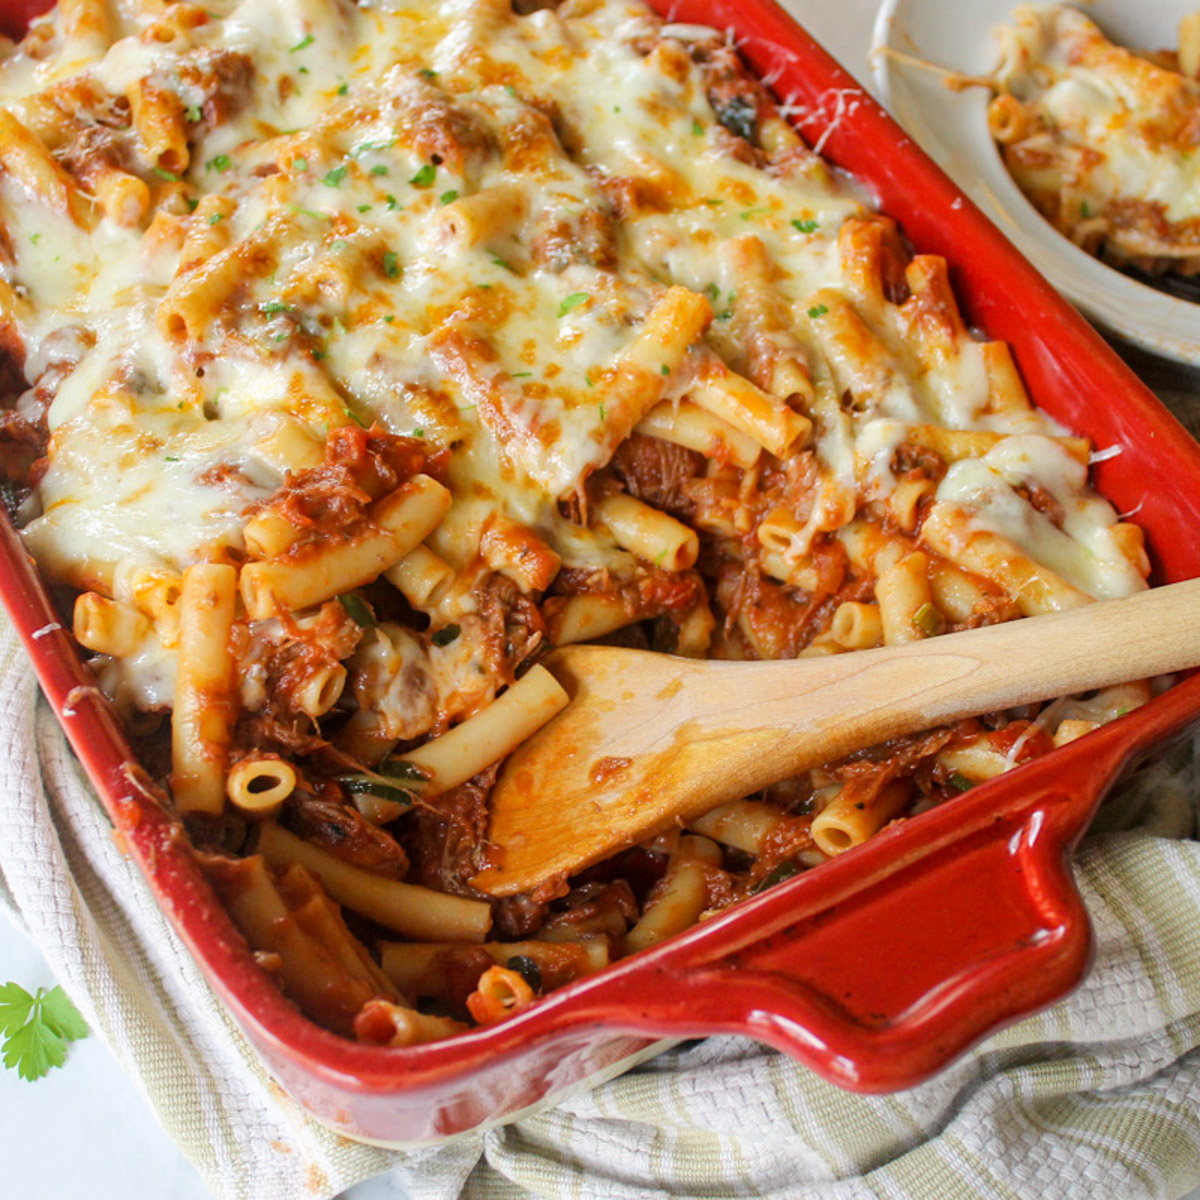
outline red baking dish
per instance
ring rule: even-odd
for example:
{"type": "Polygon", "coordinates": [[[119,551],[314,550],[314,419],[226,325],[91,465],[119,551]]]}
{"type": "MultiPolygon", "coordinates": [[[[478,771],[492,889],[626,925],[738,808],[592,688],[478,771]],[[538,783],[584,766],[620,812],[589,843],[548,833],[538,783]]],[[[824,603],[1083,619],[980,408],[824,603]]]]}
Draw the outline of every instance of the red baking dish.
{"type": "MultiPolygon", "coordinates": [[[[934,810],[887,828],[869,843],[600,974],[563,988],[509,1022],[408,1050],[366,1047],[339,1038],[304,1019],[263,974],[201,876],[160,793],[137,764],[110,708],[93,686],[15,534],[5,523],[0,534],[5,604],[35,663],[39,679],[128,849],[218,993],[281,1083],[318,1118],[351,1137],[392,1145],[435,1140],[499,1120],[627,1063],[660,1039],[740,1032],[777,1047],[837,1084],[866,1092],[914,1085],[998,1027],[1064,996],[1080,979],[1089,963],[1090,929],[1067,862],[1103,794],[1129,760],[1200,717],[1200,677],[1192,676],[1130,715],[934,810]]],[[[1097,468],[1097,485],[1123,510],[1135,511],[1147,534],[1159,583],[1200,575],[1200,449],[1104,343],[857,85],[772,0],[652,0],[675,19],[732,28],[747,59],[788,101],[807,140],[867,184],[920,250],[946,256],[968,321],[1011,344],[1036,402],[1101,447],[1122,447],[1097,468]]],[[[9,2],[0,17],[15,26],[35,3],[9,2]]]]}

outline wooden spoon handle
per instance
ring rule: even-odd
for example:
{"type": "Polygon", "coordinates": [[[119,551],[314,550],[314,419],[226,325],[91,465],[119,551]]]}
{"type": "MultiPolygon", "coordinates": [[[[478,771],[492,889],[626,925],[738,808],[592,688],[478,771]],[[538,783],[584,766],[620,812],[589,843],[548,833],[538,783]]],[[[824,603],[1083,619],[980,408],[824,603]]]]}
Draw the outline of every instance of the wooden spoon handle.
{"type": "MultiPolygon", "coordinates": [[[[755,727],[777,729],[782,736],[766,756],[759,745],[752,774],[762,779],[777,778],[883,740],[973,715],[1200,665],[1200,580],[1192,580],[1065,612],[991,626],[907,645],[830,658],[824,662],[803,661],[803,693],[798,696],[799,662],[748,663],[737,690],[753,702],[755,727]]],[[[708,678],[700,672],[690,681],[689,700],[700,722],[714,731],[730,728],[730,678],[719,672],[708,678]]]]}

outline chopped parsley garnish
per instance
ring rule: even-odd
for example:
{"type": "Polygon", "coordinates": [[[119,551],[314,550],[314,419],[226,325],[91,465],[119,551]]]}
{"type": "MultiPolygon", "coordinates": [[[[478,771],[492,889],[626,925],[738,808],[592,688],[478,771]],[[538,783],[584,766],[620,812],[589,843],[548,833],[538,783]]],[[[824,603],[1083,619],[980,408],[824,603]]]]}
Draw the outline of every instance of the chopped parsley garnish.
{"type": "Polygon", "coordinates": [[[724,201],[723,199],[715,198],[705,198],[704,203],[710,206],[718,206],[723,205],[724,201]]]}
{"type": "Polygon", "coordinates": [[[314,42],[314,35],[309,32],[301,41],[289,48],[289,53],[296,53],[306,48],[314,42]]]}
{"type": "Polygon", "coordinates": [[[348,167],[344,164],[340,166],[332,169],[323,176],[322,182],[325,186],[334,188],[338,187],[348,171],[348,167]]]}
{"type": "Polygon", "coordinates": [[[41,239],[42,235],[40,232],[38,232],[31,235],[29,240],[34,246],[38,245],[41,239]]]}
{"type": "Polygon", "coordinates": [[[383,322],[389,324],[394,322],[395,318],[394,314],[388,314],[383,317],[383,322]]]}
{"type": "Polygon", "coordinates": [[[805,234],[810,234],[816,231],[819,226],[818,222],[814,219],[793,219],[791,222],[792,226],[798,231],[805,234]]]}
{"type": "Polygon", "coordinates": [[[220,212],[216,212],[209,215],[207,222],[210,226],[215,225],[225,218],[226,214],[220,212]]]}
{"type": "Polygon", "coordinates": [[[292,159],[292,166],[296,171],[305,172],[308,170],[308,162],[306,158],[307,157],[299,156],[292,159]]]}
{"type": "Polygon", "coordinates": [[[401,207],[393,194],[386,194],[385,199],[388,212],[389,211],[393,211],[401,207]]]}
{"type": "Polygon", "coordinates": [[[670,367],[666,364],[662,364],[660,368],[660,372],[663,377],[670,375],[670,367]]]}
{"type": "Polygon", "coordinates": [[[414,438],[423,439],[425,436],[425,430],[420,427],[413,430],[412,435],[414,438]]]}
{"type": "Polygon", "coordinates": [[[760,214],[770,211],[769,206],[761,206],[746,210],[739,214],[742,221],[747,221],[760,214]]]}
{"type": "Polygon", "coordinates": [[[343,411],[347,417],[362,428],[369,428],[369,424],[357,414],[348,406],[344,406],[343,411]]]}
{"type": "Polygon", "coordinates": [[[514,268],[504,259],[496,255],[492,255],[491,260],[493,264],[510,272],[514,272],[514,268]]]}
{"type": "Polygon", "coordinates": [[[199,123],[202,119],[202,111],[200,105],[189,105],[185,110],[186,119],[191,123],[199,123]]]}
{"type": "Polygon", "coordinates": [[[828,313],[828,308],[823,302],[814,306],[809,307],[806,314],[812,319],[820,318],[828,313]]]}
{"type": "Polygon", "coordinates": [[[377,624],[375,616],[370,606],[357,591],[339,595],[337,598],[342,605],[348,617],[362,628],[372,628],[377,624]]]}
{"type": "Polygon", "coordinates": [[[372,176],[381,177],[389,174],[389,168],[383,164],[376,164],[370,168],[370,173],[372,176]]]}
{"type": "Polygon", "coordinates": [[[457,199],[459,194],[457,190],[449,190],[442,193],[439,198],[442,205],[446,205],[451,203],[457,199]]]}
{"type": "Polygon", "coordinates": [[[179,456],[165,455],[164,460],[168,462],[176,462],[180,461],[179,456]]]}
{"type": "Polygon", "coordinates": [[[423,68],[419,70],[418,74],[427,80],[434,80],[437,76],[437,71],[429,68],[423,68]]]}
{"type": "Polygon", "coordinates": [[[153,168],[153,173],[159,178],[169,182],[178,182],[180,177],[176,173],[161,167],[157,166],[153,168]]]}
{"type": "Polygon", "coordinates": [[[521,372],[513,373],[511,378],[515,379],[531,377],[533,373],[530,371],[523,371],[521,372]]]}
{"type": "Polygon", "coordinates": [[[972,781],[959,772],[955,772],[948,778],[947,783],[948,786],[959,792],[965,792],[974,786],[972,781]]]}
{"type": "Polygon", "coordinates": [[[752,894],[758,894],[800,873],[801,869],[797,863],[788,861],[777,864],[752,890],[752,894]]]}
{"type": "Polygon", "coordinates": [[[291,305],[281,301],[269,301],[264,303],[260,307],[262,312],[267,315],[274,315],[291,310],[291,305]]]}
{"type": "Polygon", "coordinates": [[[932,603],[925,602],[917,609],[913,617],[913,622],[920,631],[927,636],[935,636],[943,632],[946,623],[941,613],[932,603]]]}
{"type": "Polygon", "coordinates": [[[397,253],[390,250],[384,252],[382,262],[384,274],[389,279],[395,280],[401,274],[397,253]]]}
{"type": "Polygon", "coordinates": [[[195,212],[199,205],[199,199],[195,198],[187,198],[186,203],[189,213],[195,212]]]}
{"type": "Polygon", "coordinates": [[[336,94],[340,96],[345,96],[348,92],[349,86],[347,82],[343,81],[336,90],[336,94]]]}
{"type": "Polygon", "coordinates": [[[222,173],[230,169],[232,165],[232,160],[229,155],[223,154],[219,154],[208,160],[205,164],[205,170],[213,170],[222,173]]]}
{"type": "Polygon", "coordinates": [[[1087,219],[1090,217],[1090,207],[1089,203],[1085,198],[1080,205],[1080,214],[1082,218],[1087,219]]]}
{"type": "Polygon", "coordinates": [[[372,205],[368,204],[361,204],[356,207],[356,211],[360,213],[360,214],[365,213],[371,210],[372,205]]]}
{"type": "Polygon", "coordinates": [[[345,239],[337,239],[331,243],[331,250],[337,253],[339,253],[349,248],[349,242],[345,239]]]}
{"type": "Polygon", "coordinates": [[[420,188],[427,188],[433,185],[436,178],[437,168],[431,163],[426,163],[420,168],[408,182],[413,186],[420,188]]]}
{"type": "Polygon", "coordinates": [[[696,137],[703,136],[704,132],[704,127],[699,119],[693,119],[692,126],[692,132],[696,137]]]}
{"type": "Polygon", "coordinates": [[[339,777],[339,781],[350,794],[367,794],[405,806],[411,805],[414,798],[410,792],[383,781],[377,777],[364,774],[339,777]]]}
{"type": "Polygon", "coordinates": [[[600,402],[598,406],[598,413],[600,421],[603,422],[606,420],[606,411],[604,403],[600,402]]]}
{"type": "Polygon", "coordinates": [[[68,1043],[88,1036],[88,1027],[67,994],[58,986],[48,989],[39,988],[32,994],[13,982],[7,982],[0,990],[0,1032],[4,1034],[3,1060],[6,1067],[15,1068],[22,1079],[29,1081],[37,1080],[65,1061],[68,1043]]]}
{"type": "Polygon", "coordinates": [[[577,292],[566,297],[560,304],[557,316],[562,317],[588,300],[590,297],[589,293],[583,292],[577,292]]]}
{"type": "Polygon", "coordinates": [[[397,779],[420,783],[427,783],[430,777],[427,772],[415,764],[403,760],[393,761],[386,755],[377,768],[378,773],[392,779],[397,779]]]}
{"type": "Polygon", "coordinates": [[[715,282],[709,284],[706,291],[711,301],[715,304],[719,299],[720,292],[718,286],[715,282]]]}

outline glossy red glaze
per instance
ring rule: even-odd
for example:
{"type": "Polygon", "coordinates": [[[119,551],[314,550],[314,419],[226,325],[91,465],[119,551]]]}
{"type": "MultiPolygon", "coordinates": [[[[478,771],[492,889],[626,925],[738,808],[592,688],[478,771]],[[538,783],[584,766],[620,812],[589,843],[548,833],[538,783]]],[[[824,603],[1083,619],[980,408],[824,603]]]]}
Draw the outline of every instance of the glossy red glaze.
{"type": "MultiPolygon", "coordinates": [[[[1067,860],[1103,793],[1131,757],[1200,718],[1200,677],[1194,676],[1127,717],[935,810],[889,827],[869,843],[596,976],[563,989],[509,1022],[441,1043],[401,1050],[356,1046],[317,1027],[296,1012],[261,972],[205,883],[158,794],[137,766],[106,701],[95,691],[14,533],[1,527],[0,552],[5,604],[34,661],[44,690],[133,855],[183,938],[253,1044],[285,1087],[316,1115],[350,1136],[391,1143],[430,1141],[499,1120],[613,1067],[657,1040],[724,1032],[751,1034],[840,1084],[866,1092],[914,1085],[996,1028],[1060,998],[1081,979],[1090,958],[1089,926],[1067,860]]],[[[870,186],[920,250],[947,256],[969,321],[1012,345],[1036,402],[1102,447],[1120,442],[1123,452],[1098,467],[1099,486],[1124,510],[1138,509],[1162,582],[1200,575],[1200,449],[1115,355],[840,68],[769,0],[677,0],[668,6],[675,19],[733,27],[746,56],[797,107],[807,139],[870,186]]],[[[36,5],[9,2],[0,14],[9,23],[36,5]]]]}

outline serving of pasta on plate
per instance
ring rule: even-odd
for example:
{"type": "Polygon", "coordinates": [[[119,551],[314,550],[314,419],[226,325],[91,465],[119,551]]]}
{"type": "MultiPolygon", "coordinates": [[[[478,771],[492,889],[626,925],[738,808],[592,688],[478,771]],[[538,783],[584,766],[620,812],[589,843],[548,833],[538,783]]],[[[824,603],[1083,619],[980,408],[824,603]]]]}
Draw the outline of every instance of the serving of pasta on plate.
{"type": "Polygon", "coordinates": [[[1150,698],[1138,682],[905,737],[734,802],[575,876],[523,895],[492,900],[470,885],[489,860],[487,796],[503,758],[568,702],[541,658],[550,647],[601,639],[692,657],[773,658],[837,654],[1090,603],[1144,589],[1149,569],[1141,532],[1089,486],[1094,447],[1031,406],[1009,349],[966,327],[943,259],[914,252],[899,228],[803,141],[721,31],[663,21],[634,0],[425,0],[421,2],[64,0],[0,59],[0,305],[8,398],[1,425],[10,512],[193,847],[206,874],[259,961],[304,1012],[338,1034],[404,1046],[494,1022],[779,880],[853,848],[885,827],[1084,734],[1150,698]]]}

